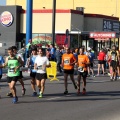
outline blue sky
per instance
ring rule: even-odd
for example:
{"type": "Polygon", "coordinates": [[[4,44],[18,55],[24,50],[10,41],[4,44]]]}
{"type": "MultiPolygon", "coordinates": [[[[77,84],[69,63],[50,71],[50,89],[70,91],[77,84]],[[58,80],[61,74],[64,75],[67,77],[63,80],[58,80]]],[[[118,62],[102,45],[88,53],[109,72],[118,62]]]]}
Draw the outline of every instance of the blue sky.
{"type": "Polygon", "coordinates": [[[0,5],[6,5],[6,0],[0,0],[0,5]]]}

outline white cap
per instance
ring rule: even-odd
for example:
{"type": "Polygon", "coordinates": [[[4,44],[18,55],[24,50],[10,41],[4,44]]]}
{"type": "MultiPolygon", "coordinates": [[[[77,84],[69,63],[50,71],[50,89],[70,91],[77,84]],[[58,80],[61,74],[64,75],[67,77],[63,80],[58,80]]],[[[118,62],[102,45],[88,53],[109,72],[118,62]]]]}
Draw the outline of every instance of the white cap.
{"type": "Polygon", "coordinates": [[[88,51],[91,50],[90,46],[89,48],[88,46],[88,51]]]}

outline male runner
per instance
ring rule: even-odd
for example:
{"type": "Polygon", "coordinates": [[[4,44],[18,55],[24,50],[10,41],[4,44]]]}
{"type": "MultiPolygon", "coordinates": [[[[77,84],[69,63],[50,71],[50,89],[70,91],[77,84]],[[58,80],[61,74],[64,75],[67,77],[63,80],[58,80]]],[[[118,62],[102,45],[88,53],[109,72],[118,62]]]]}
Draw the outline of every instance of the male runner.
{"type": "MultiPolygon", "coordinates": [[[[23,77],[22,72],[22,68],[20,66],[20,72],[19,81],[22,86],[22,96],[26,94],[25,93],[26,89],[25,89],[23,80],[22,79],[23,77]]],[[[17,54],[17,47],[16,46],[12,46],[13,51],[15,56],[18,57],[20,57],[22,61],[22,66],[24,63],[24,58],[19,54],[17,54]]],[[[8,92],[10,93],[7,93],[7,97],[8,96],[12,97],[12,93],[8,92]]]]}
{"type": "Polygon", "coordinates": [[[8,49],[8,55],[9,55],[6,59],[5,63],[3,67],[8,66],[8,77],[7,81],[11,92],[13,96],[13,101],[11,102],[16,103],[17,103],[18,99],[17,95],[16,94],[16,86],[15,88],[16,83],[19,78],[20,74],[20,67],[24,66],[23,65],[23,63],[20,57],[16,57],[16,55],[15,55],[12,47],[11,47],[9,48],[8,49]]]}
{"type": "Polygon", "coordinates": [[[88,56],[84,54],[84,48],[80,48],[79,52],[81,53],[78,55],[78,92],[77,93],[79,96],[80,92],[80,86],[81,76],[83,80],[83,89],[82,94],[85,95],[86,93],[86,78],[88,73],[87,70],[87,65],[91,64],[90,63],[88,56]]]}
{"type": "Polygon", "coordinates": [[[32,96],[37,96],[36,87],[36,71],[38,71],[34,69],[34,65],[37,55],[37,48],[33,48],[32,51],[32,56],[30,56],[30,57],[27,64],[28,66],[29,68],[30,66],[30,73],[31,81],[31,85],[33,92],[32,96]]]}
{"type": "Polygon", "coordinates": [[[70,77],[75,88],[76,90],[77,88],[77,87],[75,83],[74,76],[74,66],[77,61],[76,60],[75,56],[71,53],[70,52],[70,48],[66,48],[66,52],[67,53],[63,54],[62,59],[62,64],[64,71],[64,80],[65,90],[64,94],[68,94],[68,89],[67,88],[68,84],[67,81],[68,75],[70,75],[70,77]]]}

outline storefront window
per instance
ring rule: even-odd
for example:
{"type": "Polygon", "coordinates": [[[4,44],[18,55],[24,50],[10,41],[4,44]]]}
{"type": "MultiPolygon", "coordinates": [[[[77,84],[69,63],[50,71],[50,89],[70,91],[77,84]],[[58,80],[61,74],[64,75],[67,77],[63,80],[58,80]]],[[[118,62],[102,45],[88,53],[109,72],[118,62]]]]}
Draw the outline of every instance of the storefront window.
{"type": "Polygon", "coordinates": [[[70,40],[71,40],[70,44],[71,48],[77,48],[78,46],[78,35],[71,35],[70,40]]]}
{"type": "Polygon", "coordinates": [[[49,46],[52,42],[52,34],[33,34],[32,36],[32,40],[33,44],[39,44],[43,46],[41,47],[46,47],[49,43],[49,46]]]}

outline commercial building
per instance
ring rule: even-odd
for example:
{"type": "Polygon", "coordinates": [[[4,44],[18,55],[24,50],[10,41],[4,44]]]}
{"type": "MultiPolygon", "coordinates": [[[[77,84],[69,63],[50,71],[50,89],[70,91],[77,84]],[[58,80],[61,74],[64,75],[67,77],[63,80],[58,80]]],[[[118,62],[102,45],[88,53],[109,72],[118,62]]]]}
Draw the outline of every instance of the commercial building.
{"type": "MultiPolygon", "coordinates": [[[[119,36],[120,26],[119,19],[120,18],[109,15],[95,14],[97,12],[86,13],[85,14],[82,7],[76,9],[78,10],[75,10],[77,3],[76,5],[77,0],[73,0],[74,2],[74,7],[73,5],[74,10],[68,9],[64,9],[67,8],[72,8],[73,3],[69,0],[64,0],[64,8],[62,6],[63,0],[61,0],[61,4],[60,5],[60,0],[57,0],[56,21],[56,41],[57,45],[61,45],[68,44],[66,45],[76,48],[74,47],[79,47],[84,45],[87,49],[88,46],[93,47],[96,51],[98,50],[105,45],[109,47],[113,44],[119,45],[119,36]],[[65,32],[67,28],[69,31],[69,36],[67,42],[65,32]],[[58,8],[62,8],[63,9],[58,9],[58,8]],[[68,7],[67,3],[69,3],[68,7]],[[98,36],[96,39],[96,35],[98,36]]],[[[26,38],[26,0],[8,0],[7,3],[8,6],[1,6],[0,13],[1,14],[3,14],[3,18],[6,17],[3,13],[6,11],[10,12],[13,18],[12,17],[12,22],[13,23],[8,26],[6,26],[10,21],[6,19],[1,22],[6,24],[5,25],[1,24],[0,25],[0,29],[1,33],[0,39],[2,46],[0,49],[2,55],[8,47],[15,44],[20,48],[22,47],[25,42],[26,38]],[[14,35],[10,33],[14,32],[14,35]],[[20,6],[15,6],[17,5],[22,5],[20,6]],[[11,6],[8,5],[13,5],[11,6]]],[[[33,35],[32,34],[33,39],[33,42],[36,44],[40,43],[44,46],[50,43],[52,39],[52,0],[46,1],[48,0],[33,0],[34,4],[33,5],[33,22],[32,29],[33,35]]],[[[80,3],[79,0],[78,3],[80,3]]]]}
{"type": "MultiPolygon", "coordinates": [[[[57,0],[56,3],[56,8],[59,9],[76,9],[76,7],[84,7],[84,11],[85,13],[100,14],[111,16],[118,17],[120,17],[120,0],[96,0],[98,1],[94,0],[57,0]]],[[[33,9],[52,9],[53,0],[33,0],[33,9]]],[[[26,0],[7,0],[7,5],[19,5],[23,7],[23,9],[26,9],[26,0]]]]}

